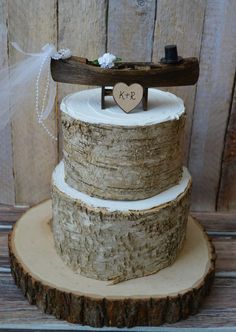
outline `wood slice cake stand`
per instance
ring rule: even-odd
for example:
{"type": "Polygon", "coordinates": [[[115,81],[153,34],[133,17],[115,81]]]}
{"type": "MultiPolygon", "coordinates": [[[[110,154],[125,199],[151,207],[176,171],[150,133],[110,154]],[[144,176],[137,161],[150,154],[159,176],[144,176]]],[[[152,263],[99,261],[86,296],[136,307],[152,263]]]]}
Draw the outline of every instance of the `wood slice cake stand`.
{"type": "Polygon", "coordinates": [[[57,254],[54,245],[50,222],[52,217],[51,201],[49,200],[32,208],[18,221],[9,237],[9,245],[12,273],[16,283],[21,289],[31,304],[35,304],[46,313],[55,315],[57,318],[64,319],[70,322],[99,327],[104,326],[153,326],[162,324],[166,322],[172,323],[197,312],[204,298],[208,293],[214,277],[215,256],[214,248],[206,234],[198,222],[190,217],[188,222],[186,242],[176,261],[173,265],[147,277],[134,279],[110,286],[108,282],[87,278],[75,273],[68,268],[57,254]]]}

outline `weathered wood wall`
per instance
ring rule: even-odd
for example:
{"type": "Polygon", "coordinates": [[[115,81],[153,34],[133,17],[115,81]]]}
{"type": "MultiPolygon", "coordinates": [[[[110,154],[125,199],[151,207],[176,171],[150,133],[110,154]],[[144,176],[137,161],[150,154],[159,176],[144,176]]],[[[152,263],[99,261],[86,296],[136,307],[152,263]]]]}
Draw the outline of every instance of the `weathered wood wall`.
{"type": "MultiPolygon", "coordinates": [[[[163,54],[164,45],[174,43],[178,45],[179,54],[185,57],[194,56],[199,57],[201,74],[197,86],[168,89],[184,99],[187,109],[187,123],[185,135],[184,163],[188,165],[193,176],[192,209],[200,211],[236,210],[236,101],[235,78],[236,56],[236,0],[54,0],[0,0],[0,68],[16,61],[18,57],[17,52],[10,47],[10,41],[16,40],[24,50],[34,52],[49,41],[60,47],[69,47],[74,53],[91,59],[96,58],[107,50],[127,60],[158,61],[163,54]],[[4,26],[8,28],[8,36],[4,31],[4,26]]],[[[50,196],[50,181],[51,173],[58,159],[61,144],[55,144],[42,130],[36,122],[32,98],[31,104],[20,105],[22,116],[15,119],[0,135],[0,202],[12,204],[17,203],[34,204],[50,196]]],[[[85,87],[60,84],[58,90],[58,104],[64,95],[85,87]]],[[[49,125],[56,134],[57,121],[55,117],[49,120],[49,125]]]]}
{"type": "MultiPolygon", "coordinates": [[[[0,202],[10,204],[14,204],[15,200],[14,180],[13,175],[12,145],[11,128],[10,123],[4,130],[0,132],[0,202]]],[[[2,0],[0,3],[0,69],[6,68],[8,65],[8,53],[7,32],[6,28],[8,20],[7,11],[7,0],[2,0]]]]}

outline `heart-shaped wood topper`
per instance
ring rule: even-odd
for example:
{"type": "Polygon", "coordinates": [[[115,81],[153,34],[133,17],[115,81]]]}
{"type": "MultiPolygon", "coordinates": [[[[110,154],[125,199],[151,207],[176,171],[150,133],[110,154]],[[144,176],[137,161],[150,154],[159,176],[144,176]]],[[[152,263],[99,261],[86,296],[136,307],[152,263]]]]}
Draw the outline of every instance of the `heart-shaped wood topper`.
{"type": "Polygon", "coordinates": [[[140,84],[136,83],[132,84],[128,86],[127,84],[121,82],[114,85],[113,90],[113,97],[115,101],[122,110],[127,113],[131,112],[141,101],[143,97],[143,88],[140,84]]]}

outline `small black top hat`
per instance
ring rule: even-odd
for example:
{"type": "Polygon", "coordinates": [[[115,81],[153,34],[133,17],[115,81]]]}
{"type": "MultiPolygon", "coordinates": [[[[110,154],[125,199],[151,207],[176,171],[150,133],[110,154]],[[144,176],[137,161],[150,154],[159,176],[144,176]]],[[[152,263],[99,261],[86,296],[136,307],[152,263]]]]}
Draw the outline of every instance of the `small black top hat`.
{"type": "Polygon", "coordinates": [[[161,61],[159,62],[166,64],[176,64],[182,62],[183,58],[179,56],[178,57],[177,46],[175,45],[169,45],[165,46],[165,58],[161,58],[161,61]]]}

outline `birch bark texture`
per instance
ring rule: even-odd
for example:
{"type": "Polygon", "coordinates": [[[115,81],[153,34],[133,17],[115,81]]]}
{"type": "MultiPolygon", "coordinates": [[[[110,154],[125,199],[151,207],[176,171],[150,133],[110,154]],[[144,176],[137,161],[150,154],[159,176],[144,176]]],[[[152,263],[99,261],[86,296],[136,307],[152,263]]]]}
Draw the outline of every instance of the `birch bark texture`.
{"type": "Polygon", "coordinates": [[[154,106],[150,106],[151,109],[147,115],[143,112],[127,115],[116,106],[111,107],[106,110],[100,110],[98,89],[86,91],[81,92],[65,99],[62,104],[62,124],[64,144],[65,181],[74,188],[89,195],[105,199],[118,200],[137,200],[151,197],[177,184],[182,176],[181,148],[182,150],[181,139],[184,129],[185,116],[184,107],[181,100],[170,94],[154,90],[150,92],[150,105],[153,98],[154,106]],[[164,121],[160,122],[158,113],[167,113],[164,121]],[[139,116],[140,120],[139,126],[135,124],[139,116]],[[149,117],[151,122],[147,122],[149,117]]]}
{"type": "MultiPolygon", "coordinates": [[[[132,202],[127,210],[121,208],[110,209],[113,203],[108,200],[108,207],[94,205],[94,203],[88,203],[87,198],[73,196],[61,187],[63,174],[60,170],[63,165],[61,163],[54,173],[52,189],[53,215],[53,231],[56,250],[66,264],[73,270],[84,276],[100,280],[111,280],[115,283],[152,274],[172,264],[181,250],[184,243],[189,209],[191,179],[189,175],[185,175],[187,179],[184,187],[174,198],[160,204],[154,204],[149,207],[140,208],[144,202],[141,201],[135,210],[132,202]]],[[[98,204],[104,201],[99,199],[98,204]]]]}
{"type": "Polygon", "coordinates": [[[14,229],[9,238],[9,250],[12,272],[15,281],[31,304],[36,304],[43,312],[54,315],[59,319],[67,320],[72,323],[76,323],[98,327],[107,326],[126,327],[139,326],[155,326],[165,323],[172,323],[197,313],[204,297],[208,294],[214,279],[215,263],[215,257],[214,248],[207,235],[199,224],[190,217],[188,222],[186,239],[184,247],[175,263],[170,267],[161,271],[157,274],[132,280],[108,287],[107,281],[100,281],[80,276],[67,267],[57,254],[54,247],[52,234],[50,226],[51,212],[51,202],[47,201],[31,209],[14,225],[14,229]]]}

